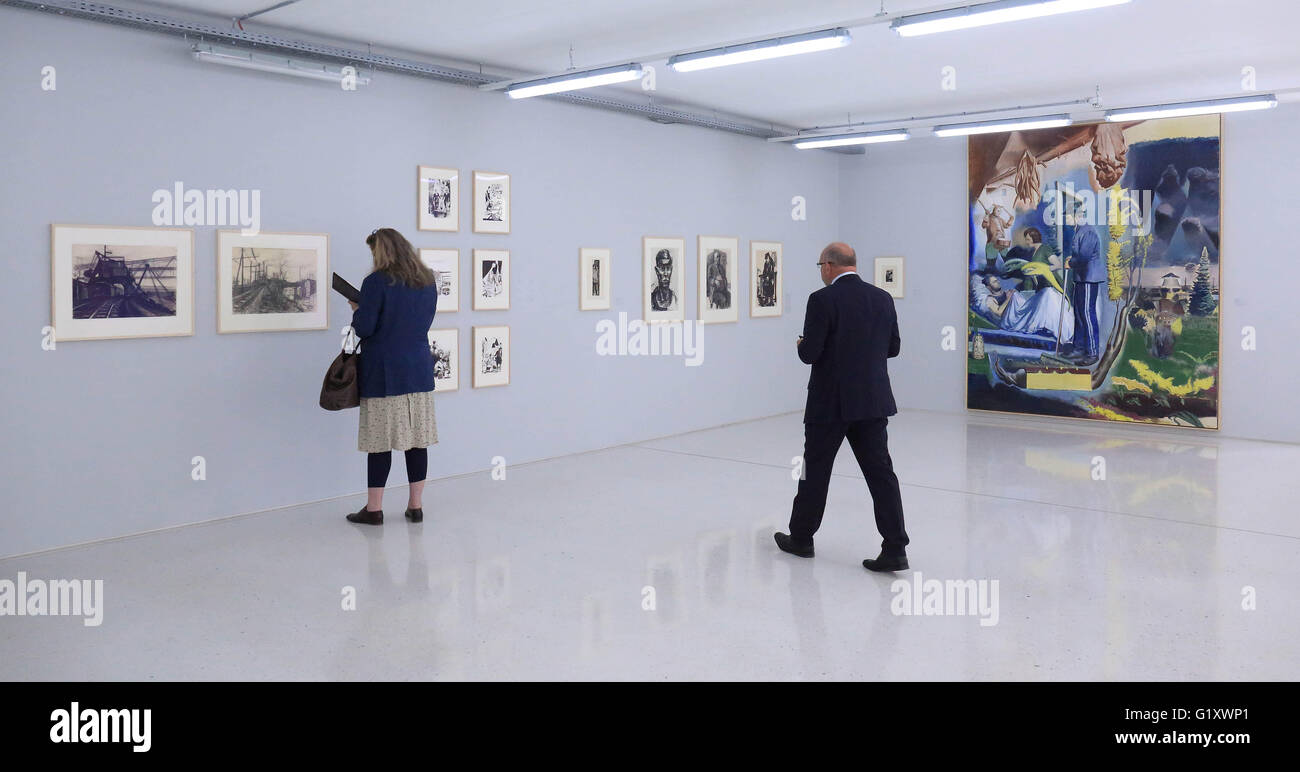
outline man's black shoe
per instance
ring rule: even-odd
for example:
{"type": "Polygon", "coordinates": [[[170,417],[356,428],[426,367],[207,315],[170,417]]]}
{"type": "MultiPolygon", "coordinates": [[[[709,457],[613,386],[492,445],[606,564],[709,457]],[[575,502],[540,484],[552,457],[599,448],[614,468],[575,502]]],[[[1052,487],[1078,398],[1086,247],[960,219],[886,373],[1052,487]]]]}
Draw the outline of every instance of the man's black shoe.
{"type": "Polygon", "coordinates": [[[810,543],[805,546],[801,545],[795,543],[790,535],[782,532],[778,532],[773,535],[777,545],[782,551],[804,558],[810,558],[814,557],[814,552],[813,545],[810,543]]]}
{"type": "Polygon", "coordinates": [[[908,558],[904,555],[887,555],[882,552],[876,559],[863,559],[863,566],[870,571],[879,572],[891,572],[909,569],[908,558]]]}

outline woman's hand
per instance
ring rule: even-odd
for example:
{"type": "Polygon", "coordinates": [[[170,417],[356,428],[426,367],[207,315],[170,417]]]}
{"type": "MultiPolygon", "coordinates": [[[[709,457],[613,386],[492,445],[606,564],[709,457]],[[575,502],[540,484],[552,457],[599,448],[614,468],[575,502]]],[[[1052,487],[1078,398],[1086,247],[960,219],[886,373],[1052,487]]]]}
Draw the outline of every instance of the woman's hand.
{"type": "Polygon", "coordinates": [[[348,302],[353,311],[355,311],[359,308],[358,303],[349,300],[348,302]]]}

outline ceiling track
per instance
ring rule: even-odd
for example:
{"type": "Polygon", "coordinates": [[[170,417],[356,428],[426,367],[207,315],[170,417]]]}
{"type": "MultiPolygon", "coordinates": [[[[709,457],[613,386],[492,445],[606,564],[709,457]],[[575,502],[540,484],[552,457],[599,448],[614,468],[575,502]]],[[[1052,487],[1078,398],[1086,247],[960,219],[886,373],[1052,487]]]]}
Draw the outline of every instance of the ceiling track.
{"type": "MultiPolygon", "coordinates": [[[[367,67],[377,71],[393,72],[463,86],[476,87],[503,80],[503,76],[300,39],[250,31],[199,21],[188,20],[86,0],[0,0],[1,5],[183,37],[240,48],[303,56],[338,64],[367,67]]],[[[597,94],[570,92],[546,96],[541,98],[642,117],[661,123],[689,125],[763,139],[794,133],[796,129],[667,106],[650,101],[636,102],[597,94]]]]}

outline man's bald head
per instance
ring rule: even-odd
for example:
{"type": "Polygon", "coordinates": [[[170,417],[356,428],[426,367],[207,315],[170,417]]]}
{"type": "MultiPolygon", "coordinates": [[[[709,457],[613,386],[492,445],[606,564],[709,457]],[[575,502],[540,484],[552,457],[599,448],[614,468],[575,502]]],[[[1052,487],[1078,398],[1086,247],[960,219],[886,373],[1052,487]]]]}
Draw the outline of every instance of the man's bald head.
{"type": "Polygon", "coordinates": [[[842,242],[834,242],[825,247],[821,254],[821,261],[826,262],[838,267],[856,267],[857,263],[855,251],[848,245],[842,242]]]}

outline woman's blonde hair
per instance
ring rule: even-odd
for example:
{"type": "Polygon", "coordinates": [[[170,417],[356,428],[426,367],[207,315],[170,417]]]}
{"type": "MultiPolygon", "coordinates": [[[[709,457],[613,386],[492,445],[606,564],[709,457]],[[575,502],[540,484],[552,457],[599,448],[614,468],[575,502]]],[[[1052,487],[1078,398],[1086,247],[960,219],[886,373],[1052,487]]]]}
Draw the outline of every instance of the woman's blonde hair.
{"type": "Polygon", "coordinates": [[[432,285],[435,280],[434,272],[421,261],[411,243],[397,231],[391,228],[378,228],[367,237],[366,242],[372,252],[374,270],[386,273],[396,282],[400,282],[411,288],[420,288],[432,285]]]}

